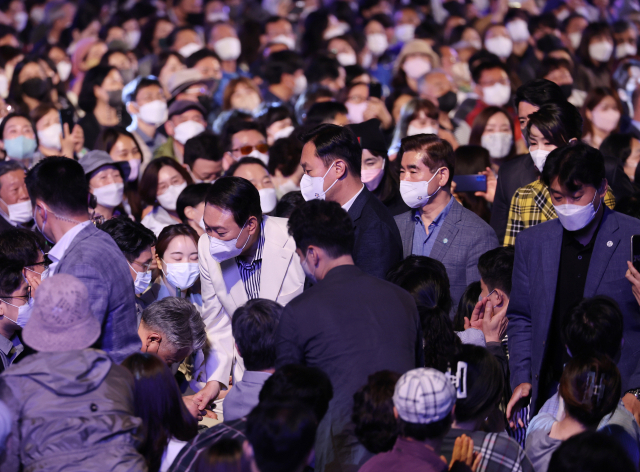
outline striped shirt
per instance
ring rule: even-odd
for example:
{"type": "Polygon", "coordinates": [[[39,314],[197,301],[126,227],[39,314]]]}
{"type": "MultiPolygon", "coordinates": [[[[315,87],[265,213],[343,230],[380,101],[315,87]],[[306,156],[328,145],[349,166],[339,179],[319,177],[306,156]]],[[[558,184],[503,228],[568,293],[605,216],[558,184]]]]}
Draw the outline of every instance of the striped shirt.
{"type": "Polygon", "coordinates": [[[246,263],[236,256],[236,261],[245,289],[248,299],[251,300],[259,298],[260,282],[262,259],[262,254],[265,240],[264,233],[264,221],[263,219],[260,229],[260,236],[256,253],[251,263],[246,263]]]}

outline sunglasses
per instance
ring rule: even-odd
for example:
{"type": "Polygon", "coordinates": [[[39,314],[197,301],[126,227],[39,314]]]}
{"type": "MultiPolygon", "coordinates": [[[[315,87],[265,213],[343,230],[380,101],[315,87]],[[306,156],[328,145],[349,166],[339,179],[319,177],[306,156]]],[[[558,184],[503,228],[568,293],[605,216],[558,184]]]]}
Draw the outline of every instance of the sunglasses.
{"type": "Polygon", "coordinates": [[[253,150],[254,149],[263,154],[268,152],[269,148],[268,144],[264,143],[253,146],[249,145],[240,147],[241,148],[232,149],[232,152],[236,153],[240,152],[243,156],[250,154],[253,150]]]}

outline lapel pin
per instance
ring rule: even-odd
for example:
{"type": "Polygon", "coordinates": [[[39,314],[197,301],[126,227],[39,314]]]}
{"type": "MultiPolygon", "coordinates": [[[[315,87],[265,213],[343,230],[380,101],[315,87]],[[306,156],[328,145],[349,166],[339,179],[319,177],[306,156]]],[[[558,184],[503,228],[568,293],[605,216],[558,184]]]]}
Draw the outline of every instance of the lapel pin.
{"type": "Polygon", "coordinates": [[[608,241],[607,243],[607,247],[611,247],[613,246],[613,242],[612,241],[608,241]]]}
{"type": "Polygon", "coordinates": [[[442,242],[445,244],[449,243],[448,242],[448,239],[446,238],[444,238],[442,242]]]}

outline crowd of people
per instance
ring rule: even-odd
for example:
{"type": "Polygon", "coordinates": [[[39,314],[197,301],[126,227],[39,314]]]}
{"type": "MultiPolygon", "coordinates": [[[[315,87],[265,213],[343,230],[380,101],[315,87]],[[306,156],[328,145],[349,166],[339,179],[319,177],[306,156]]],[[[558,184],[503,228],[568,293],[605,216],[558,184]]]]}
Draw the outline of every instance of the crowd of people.
{"type": "Polygon", "coordinates": [[[640,4],[638,0],[464,0],[0,0],[0,470],[4,472],[309,472],[471,471],[476,472],[640,471],[640,4]]]}

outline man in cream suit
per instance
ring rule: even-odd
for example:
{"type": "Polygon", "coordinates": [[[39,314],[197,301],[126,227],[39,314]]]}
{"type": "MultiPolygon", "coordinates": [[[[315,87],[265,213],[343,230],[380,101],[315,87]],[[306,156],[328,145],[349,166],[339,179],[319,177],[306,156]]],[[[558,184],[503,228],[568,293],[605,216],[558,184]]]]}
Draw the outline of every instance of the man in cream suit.
{"type": "Polygon", "coordinates": [[[231,330],[231,319],[235,310],[251,299],[260,298],[272,300],[284,305],[303,292],[305,276],[295,251],[295,242],[288,234],[287,219],[262,216],[259,192],[248,180],[236,177],[226,177],[215,181],[205,199],[204,221],[206,232],[199,240],[199,258],[204,320],[210,349],[205,356],[204,369],[199,369],[196,380],[207,383],[194,398],[201,410],[224,389],[228,388],[229,378],[233,368],[234,379],[241,379],[244,367],[236,349],[231,330]]]}

